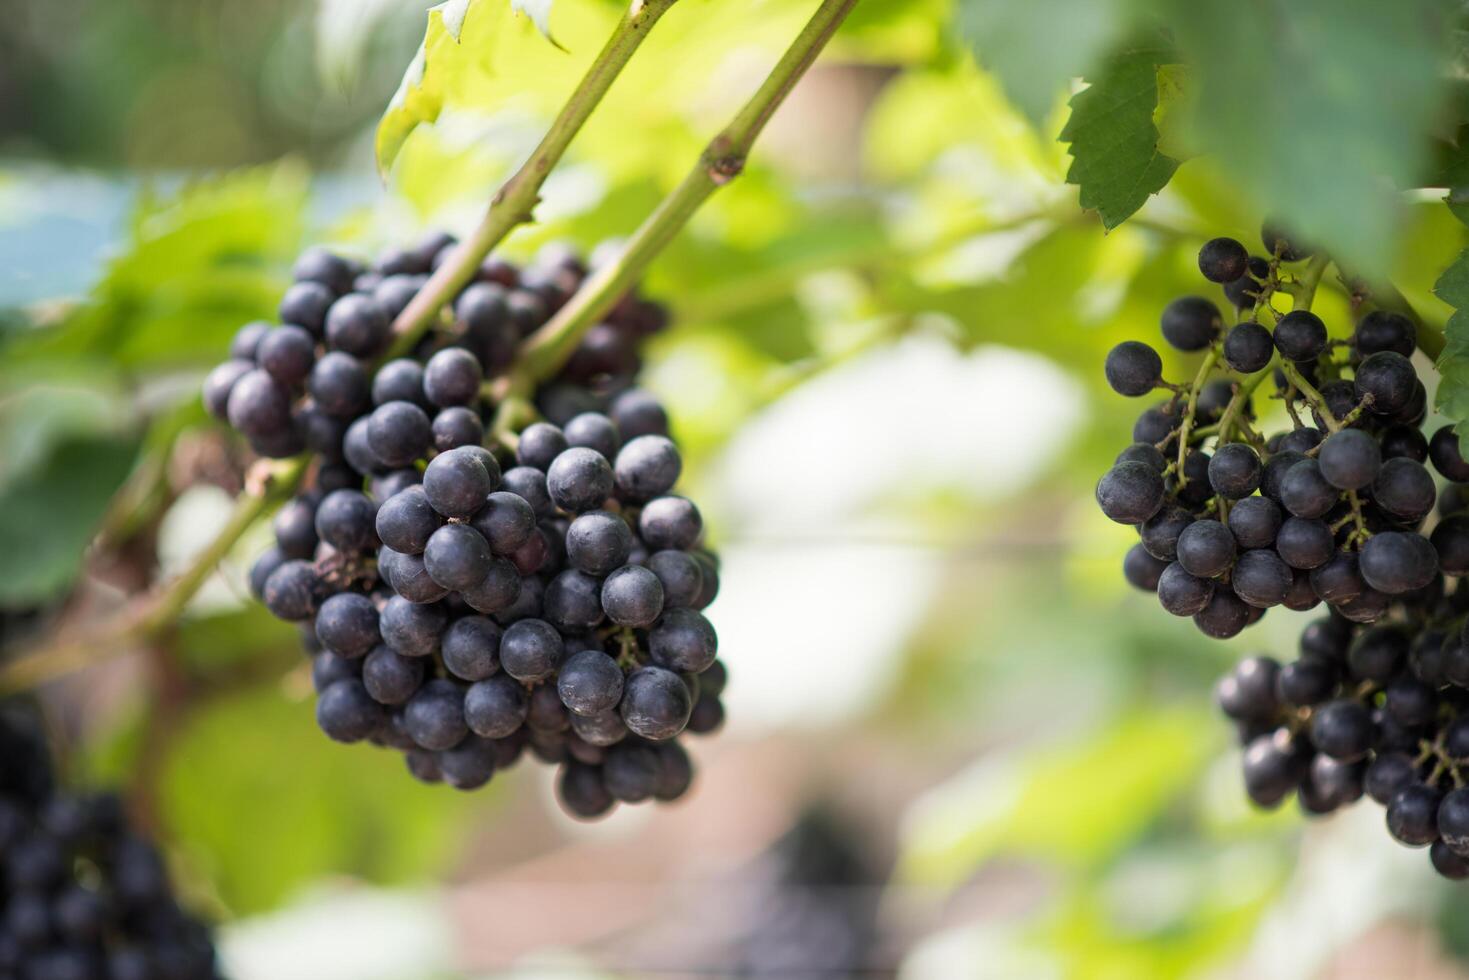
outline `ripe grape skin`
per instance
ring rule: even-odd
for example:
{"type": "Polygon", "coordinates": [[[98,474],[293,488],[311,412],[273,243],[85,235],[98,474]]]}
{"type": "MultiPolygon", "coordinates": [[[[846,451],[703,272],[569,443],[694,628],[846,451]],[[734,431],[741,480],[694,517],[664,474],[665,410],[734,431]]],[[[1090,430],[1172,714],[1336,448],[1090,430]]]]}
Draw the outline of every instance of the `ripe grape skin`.
{"type": "Polygon", "coordinates": [[[615,455],[614,478],[616,490],[621,499],[635,504],[649,501],[672,490],[681,473],[682,465],[680,454],[672,441],[662,436],[648,435],[632,439],[615,455]]]}
{"type": "Polygon", "coordinates": [[[614,486],[614,478],[611,466],[601,454],[583,447],[571,447],[558,454],[546,471],[546,488],[551,501],[559,508],[570,513],[578,513],[599,508],[612,493],[614,486]]]}
{"type": "Polygon", "coordinates": [[[640,388],[630,388],[613,398],[608,414],[616,424],[624,440],[629,441],[641,435],[653,435],[668,436],[670,432],[668,416],[660,402],[650,393],[640,388]]]}
{"type": "Polygon", "coordinates": [[[1231,328],[1226,335],[1223,348],[1224,358],[1231,368],[1243,374],[1252,374],[1267,367],[1275,352],[1274,342],[1269,330],[1254,321],[1242,321],[1231,328]]]}
{"type": "Polygon", "coordinates": [[[459,685],[446,679],[430,679],[409,699],[404,708],[404,720],[409,734],[421,748],[436,751],[448,750],[458,743],[470,732],[465,717],[465,697],[459,685]]]}
{"type": "Polygon", "coordinates": [[[1262,465],[1258,455],[1250,446],[1240,443],[1231,443],[1219,448],[1210,460],[1208,466],[1208,479],[1215,492],[1230,499],[1241,499],[1252,494],[1258,489],[1262,472],[1262,465]]]}
{"type": "Polygon", "coordinates": [[[441,655],[445,668],[453,675],[470,682],[483,680],[497,673],[500,667],[498,652],[504,630],[486,615],[467,615],[453,621],[441,638],[441,655]]]}
{"type": "Polygon", "coordinates": [[[533,683],[550,677],[558,668],[564,656],[564,644],[560,633],[549,622],[535,618],[519,620],[507,628],[501,639],[500,656],[502,669],[510,676],[525,683],[533,683]]]}
{"type": "Polygon", "coordinates": [[[371,389],[372,404],[378,406],[395,401],[406,401],[425,409],[429,405],[423,391],[423,367],[415,360],[408,358],[398,358],[388,362],[378,369],[372,380],[371,389]]]}
{"type": "Polygon", "coordinates": [[[378,613],[371,600],[365,596],[354,593],[339,593],[324,600],[317,614],[315,625],[317,637],[325,648],[341,656],[350,658],[363,656],[379,643],[378,613]]]}
{"type": "Polygon", "coordinates": [[[598,412],[584,412],[570,419],[563,428],[568,445],[592,449],[608,460],[615,460],[623,444],[622,437],[614,421],[605,414],[598,412]]]}
{"type": "Polygon", "coordinates": [[[653,499],[644,506],[639,518],[639,532],[642,540],[651,550],[685,550],[696,546],[702,534],[702,518],[696,506],[686,498],[673,495],[668,495],[653,499]]]}
{"type": "Polygon", "coordinates": [[[1322,442],[1317,457],[1320,473],[1327,483],[1341,490],[1356,490],[1364,488],[1375,480],[1381,467],[1381,454],[1376,440],[1366,432],[1358,429],[1348,429],[1331,434],[1322,442]]]}
{"type": "Polygon", "coordinates": [[[1246,274],[1231,282],[1224,284],[1224,293],[1228,302],[1238,310],[1253,309],[1263,288],[1257,280],[1267,280],[1270,275],[1269,263],[1263,257],[1252,256],[1248,259],[1246,274]]]}
{"type": "Polygon", "coordinates": [[[1153,592],[1157,590],[1162,572],[1169,563],[1159,560],[1148,553],[1141,544],[1136,544],[1124,555],[1123,568],[1124,578],[1133,587],[1146,592],[1153,592]]]}
{"type": "Polygon", "coordinates": [[[1386,817],[1389,833],[1403,844],[1416,847],[1427,846],[1438,838],[1437,823],[1437,812],[1441,797],[1439,792],[1422,783],[1412,782],[1400,789],[1388,802],[1386,817]]]}
{"type": "Polygon", "coordinates": [[[1332,534],[1323,521],[1291,517],[1283,522],[1276,537],[1276,550],[1283,560],[1293,568],[1310,570],[1326,563],[1332,556],[1334,549],[1332,534]]]}
{"type": "Polygon", "coordinates": [[[1245,751],[1242,765],[1247,793],[1258,806],[1269,808],[1276,806],[1299,784],[1303,768],[1300,754],[1283,731],[1259,736],[1250,742],[1245,751]]]}
{"type": "Polygon", "coordinates": [[[1116,393],[1129,397],[1142,396],[1155,389],[1162,380],[1162,361],[1156,350],[1149,345],[1139,341],[1122,341],[1108,353],[1104,363],[1104,374],[1109,385],[1116,393]]]}
{"type": "Polygon", "coordinates": [[[306,281],[292,284],[284,294],[278,309],[279,322],[300,326],[317,337],[323,336],[326,314],[335,300],[332,290],[320,283],[306,281]]]}
{"type": "Polygon", "coordinates": [[[516,459],[519,465],[546,471],[557,457],[569,447],[563,432],[559,427],[546,422],[535,422],[525,428],[520,434],[516,449],[516,459]]]}
{"type": "Polygon", "coordinates": [[[1202,611],[1213,597],[1215,586],[1210,579],[1193,576],[1176,561],[1165,565],[1159,574],[1155,586],[1160,602],[1166,611],[1180,617],[1192,616],[1202,611]]]}
{"type": "Polygon", "coordinates": [[[1281,504],[1293,515],[1307,520],[1323,517],[1339,499],[1340,491],[1326,480],[1316,459],[1306,458],[1292,465],[1282,478],[1280,484],[1281,504]]]}
{"type": "Polygon", "coordinates": [[[316,716],[319,727],[333,740],[348,743],[360,741],[372,735],[383,721],[384,713],[381,705],[374,701],[361,681],[355,678],[344,678],[328,685],[319,693],[316,708],[316,716]]]}
{"type": "Polygon", "coordinates": [[[567,560],[572,567],[595,576],[604,576],[626,563],[633,541],[632,532],[620,515],[605,511],[592,511],[579,516],[572,521],[566,535],[567,560]]]}
{"type": "Polygon", "coordinates": [[[411,486],[385,500],[378,509],[376,517],[376,531],[382,543],[396,551],[408,554],[422,554],[432,535],[444,524],[443,518],[431,507],[422,486],[411,486]]]}
{"type": "Polygon", "coordinates": [[[426,454],[432,440],[432,423],[423,409],[408,401],[393,401],[384,404],[375,409],[369,417],[367,433],[368,443],[374,455],[387,467],[407,467],[426,454]]]}
{"type": "Polygon", "coordinates": [[[262,590],[262,600],[271,613],[278,618],[289,621],[299,621],[311,618],[316,612],[323,597],[323,585],[310,561],[291,560],[284,562],[269,575],[262,590]]]}
{"type": "Polygon", "coordinates": [[[665,603],[664,589],[659,578],[647,568],[629,564],[614,571],[601,583],[600,602],[607,617],[620,626],[645,628],[653,624],[663,612],[665,603]]]}
{"type": "Polygon", "coordinates": [[[1360,355],[1365,358],[1382,351],[1392,351],[1410,358],[1416,346],[1416,332],[1411,321],[1401,314],[1380,310],[1373,310],[1364,315],[1355,328],[1353,342],[1360,355]]]}
{"type": "Polygon", "coordinates": [[[569,815],[582,820],[591,820],[606,814],[616,805],[616,801],[606,789],[601,768],[572,761],[562,766],[557,783],[557,797],[569,815]]]}
{"type": "Polygon", "coordinates": [[[1436,499],[1436,489],[1431,475],[1421,463],[1407,458],[1397,457],[1383,463],[1371,488],[1371,498],[1376,505],[1394,516],[1406,521],[1417,522],[1431,513],[1436,499]]]}
{"type": "Polygon", "coordinates": [[[495,557],[490,562],[487,572],[477,584],[461,591],[461,597],[466,604],[477,612],[486,614],[499,613],[512,607],[517,603],[524,588],[524,582],[514,564],[506,559],[495,557]]]}
{"type": "Polygon", "coordinates": [[[370,400],[370,387],[367,375],[360,361],[345,352],[329,351],[318,359],[308,378],[307,387],[316,404],[329,415],[345,420],[355,418],[365,409],[370,400]]]}
{"type": "Polygon", "coordinates": [[[315,527],[315,507],[312,501],[303,497],[296,497],[284,504],[273,519],[272,526],[277,545],[284,556],[295,559],[310,559],[315,553],[319,540],[315,527]]]}
{"type": "Polygon", "coordinates": [[[454,747],[438,752],[437,762],[444,782],[462,791],[478,789],[490,781],[497,768],[496,748],[489,741],[474,735],[469,735],[454,747]]]}
{"type": "Polygon", "coordinates": [[[1193,617],[1196,625],[1204,634],[1217,639],[1226,639],[1238,634],[1249,622],[1251,608],[1231,592],[1217,586],[1207,606],[1193,617]]]}
{"type": "Polygon", "coordinates": [[[1162,505],[1164,496],[1164,482],[1160,474],[1143,463],[1125,462],[1116,465],[1101,477],[1096,488],[1096,499],[1104,514],[1117,523],[1133,525],[1141,524],[1156,514],[1162,505]]]}
{"type": "Polygon", "coordinates": [[[526,720],[529,710],[529,697],[521,684],[509,676],[496,675],[470,685],[464,696],[464,712],[469,728],[480,736],[488,738],[505,738],[517,731],[526,720]]]}
{"type": "Polygon", "coordinates": [[[1292,310],[1284,315],[1275,326],[1274,335],[1275,344],[1282,357],[1293,362],[1313,362],[1325,351],[1328,339],[1325,323],[1319,317],[1307,310],[1292,310]]]}
{"type": "Polygon", "coordinates": [[[637,669],[626,678],[624,696],[620,706],[623,721],[634,734],[657,741],[674,737],[685,727],[692,709],[692,701],[688,689],[676,673],[658,666],[646,666],[637,669]]]}
{"type": "Polygon", "coordinates": [[[1401,354],[1391,351],[1381,351],[1365,358],[1357,367],[1354,379],[1355,393],[1358,399],[1371,399],[1368,410],[1381,415],[1391,415],[1405,408],[1413,397],[1414,385],[1417,381],[1416,371],[1409,360],[1401,354]]]}
{"type": "Polygon", "coordinates": [[[450,347],[433,355],[425,365],[423,386],[426,397],[435,406],[441,408],[472,405],[478,400],[483,374],[480,364],[473,354],[463,348],[450,347]]]}
{"type": "Polygon", "coordinates": [[[1236,561],[1232,575],[1232,586],[1237,595],[1248,604],[1263,608],[1282,603],[1293,581],[1292,571],[1273,550],[1255,549],[1243,553],[1236,561]]]}
{"type": "Polygon", "coordinates": [[[424,473],[423,487],[430,503],[437,512],[448,518],[468,519],[483,506],[489,494],[494,490],[498,472],[493,473],[487,468],[483,457],[476,451],[478,447],[464,447],[439,454],[428,465],[424,473]]]}
{"type": "Polygon", "coordinates": [[[483,581],[489,572],[493,557],[485,539],[469,525],[450,523],[433,532],[424,550],[425,565],[431,578],[441,586],[452,591],[462,591],[472,589],[483,581]]]}
{"type": "Polygon", "coordinates": [[[1373,588],[1390,596],[1424,588],[1438,571],[1437,554],[1427,539],[1411,532],[1380,532],[1369,539],[1360,552],[1359,565],[1363,578],[1373,588]]]}
{"type": "Polygon", "coordinates": [[[556,688],[561,700],[567,708],[579,715],[594,717],[614,709],[621,700],[624,684],[623,674],[616,661],[605,653],[595,650],[583,650],[566,659],[559,672],[556,688]]]}
{"type": "Polygon", "coordinates": [[[1310,578],[1313,588],[1322,599],[1334,603],[1346,602],[1360,594],[1367,586],[1361,577],[1356,553],[1339,552],[1334,554],[1326,562],[1310,570],[1310,578]]]}
{"type": "Polygon", "coordinates": [[[1235,239],[1224,237],[1219,237],[1210,240],[1201,248],[1198,257],[1198,264],[1201,274],[1210,281],[1221,284],[1233,281],[1244,275],[1247,267],[1248,253],[1243,245],[1235,239]]]}
{"type": "Polygon", "coordinates": [[[1339,699],[1321,706],[1313,713],[1310,730],[1312,742],[1319,750],[1340,761],[1352,762],[1364,757],[1372,746],[1373,727],[1370,713],[1365,706],[1352,699],[1339,699]]]}
{"type": "Polygon", "coordinates": [[[1460,453],[1459,439],[1452,425],[1446,425],[1435,431],[1429,442],[1429,457],[1437,471],[1446,478],[1457,483],[1469,482],[1469,464],[1460,453]]]}
{"type": "Polygon", "coordinates": [[[547,492],[546,473],[534,467],[518,466],[505,471],[502,478],[503,489],[520,497],[530,504],[536,517],[549,517],[556,511],[547,492]]]}
{"type": "Polygon", "coordinates": [[[291,401],[289,392],[267,372],[253,368],[238,378],[230,388],[227,404],[227,418],[232,427],[252,439],[270,437],[289,427],[291,420],[291,401]]]}
{"type": "Polygon", "coordinates": [[[1262,225],[1261,238],[1268,254],[1279,257],[1282,262],[1296,262],[1310,257],[1314,251],[1313,247],[1289,239],[1285,232],[1269,220],[1262,225]]]}
{"type": "Polygon", "coordinates": [[[447,624],[447,612],[440,603],[414,603],[400,595],[395,595],[386,602],[379,614],[379,628],[384,642],[397,653],[406,656],[430,656],[439,651],[441,635],[447,624]]]}
{"type": "Polygon", "coordinates": [[[472,409],[461,406],[455,406],[438,411],[431,423],[432,444],[435,449],[442,452],[466,446],[475,446],[483,443],[485,432],[483,423],[479,415],[472,409]]]}
{"type": "Polygon", "coordinates": [[[482,534],[489,543],[493,553],[504,556],[512,554],[526,542],[536,530],[535,512],[530,503],[517,494],[502,490],[489,494],[484,505],[472,518],[472,526],[482,534]]]}
{"type": "Polygon", "coordinates": [[[545,619],[560,629],[567,631],[593,628],[602,622],[604,615],[600,599],[600,581],[594,577],[573,568],[560,573],[548,583],[543,601],[545,619]]]}
{"type": "Polygon", "coordinates": [[[717,655],[717,634],[706,618],[696,611],[684,608],[668,609],[649,634],[649,649],[654,663],[670,669],[693,674],[701,673],[713,663],[717,655]]]}
{"type": "Polygon", "coordinates": [[[310,333],[298,326],[287,324],[271,330],[260,339],[256,354],[257,363],[279,383],[289,388],[294,388],[302,384],[309,375],[315,361],[315,342],[310,333]]]}
{"type": "Polygon", "coordinates": [[[1229,529],[1233,533],[1240,548],[1244,549],[1269,547],[1274,544],[1283,519],[1280,507],[1267,497],[1251,496],[1240,500],[1230,509],[1228,520],[1229,529]]]}
{"type": "Polygon", "coordinates": [[[1224,525],[1215,520],[1207,519],[1193,522],[1179,535],[1177,546],[1178,561],[1188,573],[1203,578],[1213,578],[1228,570],[1234,562],[1237,550],[1233,536],[1224,525]]]}
{"type": "Polygon", "coordinates": [[[321,540],[341,552],[352,553],[370,550],[376,547],[376,520],[377,506],[367,494],[354,490],[337,490],[327,495],[318,506],[315,517],[316,531],[321,540]]]}
{"type": "Polygon", "coordinates": [[[702,588],[703,572],[698,562],[686,552],[674,550],[655,551],[645,562],[645,567],[657,577],[663,589],[665,608],[693,606],[702,588]]]}
{"type": "Polygon", "coordinates": [[[400,656],[385,645],[379,645],[369,653],[363,663],[363,684],[373,699],[384,705],[397,705],[406,702],[422,685],[426,672],[426,659],[400,656]]]}
{"type": "Polygon", "coordinates": [[[1205,297],[1186,296],[1174,300],[1165,307],[1161,317],[1161,331],[1169,344],[1180,350],[1188,352],[1202,350],[1216,339],[1222,327],[1223,319],[1217,306],[1205,297]]]}
{"type": "Polygon", "coordinates": [[[372,297],[366,294],[350,293],[335,301],[328,310],[325,319],[325,337],[329,347],[360,358],[368,359],[376,355],[388,339],[391,325],[386,313],[372,297]]]}

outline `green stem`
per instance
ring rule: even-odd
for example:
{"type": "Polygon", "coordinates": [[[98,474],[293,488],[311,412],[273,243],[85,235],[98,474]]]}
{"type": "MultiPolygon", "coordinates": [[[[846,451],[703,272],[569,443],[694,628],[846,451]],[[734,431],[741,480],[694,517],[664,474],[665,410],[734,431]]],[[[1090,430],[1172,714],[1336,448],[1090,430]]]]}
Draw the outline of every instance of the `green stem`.
{"type": "Polygon", "coordinates": [[[1178,485],[1181,490],[1187,482],[1184,464],[1189,445],[1190,433],[1194,420],[1200,391],[1219,359],[1221,350],[1217,345],[1211,347],[1203,359],[1190,388],[1185,411],[1180,428],[1177,461],[1178,485]]]}
{"type": "Polygon", "coordinates": [[[390,358],[405,354],[434,322],[443,306],[471,281],[484,257],[516,227],[531,220],[544,181],[657,21],[677,0],[642,0],[631,5],[570,96],[535,151],[495,195],[483,219],[466,240],[460,243],[450,260],[442,264],[393,323],[394,340],[386,356],[390,358]]]}
{"type": "Polygon", "coordinates": [[[635,232],[618,259],[594,273],[563,308],[523,344],[512,375],[522,392],[528,384],[554,374],[588,329],[601,320],[642,275],[648,265],[684,227],[696,211],[713,193],[739,176],[756,138],[830,39],[858,0],[824,0],[758,89],[728,126],[708,144],[696,165],[635,232]]]}
{"type": "Polygon", "coordinates": [[[1311,259],[1296,284],[1296,288],[1293,292],[1293,308],[1309,310],[1314,300],[1315,293],[1330,262],[1330,258],[1323,253],[1315,256],[1311,259]]]}
{"type": "Polygon", "coordinates": [[[190,601],[219,564],[257,520],[295,491],[307,469],[308,457],[304,456],[279,463],[269,463],[239,498],[227,522],[205,548],[193,558],[184,572],[147,600],[75,638],[28,651],[8,661],[0,670],[0,695],[25,690],[161,636],[175,624],[190,601]]]}
{"type": "Polygon", "coordinates": [[[1328,407],[1324,398],[1316,388],[1310,384],[1290,360],[1280,360],[1280,368],[1293,385],[1317,411],[1326,425],[1330,434],[1340,431],[1342,426],[1328,407]]]}

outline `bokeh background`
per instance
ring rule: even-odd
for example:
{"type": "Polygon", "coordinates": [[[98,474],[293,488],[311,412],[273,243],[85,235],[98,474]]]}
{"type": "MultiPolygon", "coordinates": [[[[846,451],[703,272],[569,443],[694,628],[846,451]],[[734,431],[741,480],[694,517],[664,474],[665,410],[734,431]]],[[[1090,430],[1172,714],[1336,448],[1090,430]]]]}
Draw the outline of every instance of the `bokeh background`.
{"type": "MultiPolygon", "coordinates": [[[[676,808],[622,810],[595,827],[567,820],[552,801],[549,773],[521,765],[472,796],[413,783],[394,754],[331,744],[314,727],[309,671],[292,632],[250,602],[242,580],[269,530],[248,536],[162,644],[96,651],[95,664],[41,692],[68,780],[115,784],[164,843],[187,898],[220,922],[223,962],[236,980],[374,980],[498,976],[1308,977],[1469,976],[1469,899],[1384,835],[1376,806],[1309,822],[1294,805],[1260,815],[1244,802],[1230,732],[1208,703],[1214,677],[1253,650],[1288,652],[1306,615],[1277,610],[1239,641],[1212,643],[1125,586],[1119,568],[1131,535],[1094,512],[1092,482],[1128,438],[1138,407],[1105,390],[1100,359],[1121,338],[1157,339],[1157,312],[1177,294],[1218,291],[1196,275],[1197,245],[1217,233],[1254,243],[1259,220],[1207,160],[1192,160],[1136,220],[1106,235],[1065,183],[1064,92],[1039,133],[953,41],[947,0],[865,0],[764,137],[745,176],[714,199],[650,271],[645,289],[672,307],[677,325],[651,348],[646,383],[668,402],[687,459],[686,480],[726,561],[714,619],[731,672],[726,730],[696,745],[697,790],[676,808]]],[[[457,111],[412,136],[386,179],[373,166],[372,129],[423,35],[422,0],[7,0],[0,34],[0,639],[18,648],[98,618],[185,564],[224,522],[247,460],[196,404],[197,383],[240,324],[272,312],[297,250],[319,240],[365,255],[431,227],[470,228],[491,192],[527,152],[611,26],[616,3],[558,0],[550,23],[560,51],[518,21],[483,81],[489,111],[457,111]]],[[[506,253],[524,258],[550,240],[590,246],[631,231],[758,81],[809,12],[804,3],[684,0],[664,20],[546,187],[537,223],[512,235],[506,253]]],[[[1392,275],[1419,309],[1442,315],[1429,287],[1461,245],[1462,227],[1425,197],[1392,275]]],[[[1336,333],[1351,329],[1335,292],[1320,307],[1336,333]]],[[[1176,353],[1168,377],[1192,371],[1176,353]]]]}

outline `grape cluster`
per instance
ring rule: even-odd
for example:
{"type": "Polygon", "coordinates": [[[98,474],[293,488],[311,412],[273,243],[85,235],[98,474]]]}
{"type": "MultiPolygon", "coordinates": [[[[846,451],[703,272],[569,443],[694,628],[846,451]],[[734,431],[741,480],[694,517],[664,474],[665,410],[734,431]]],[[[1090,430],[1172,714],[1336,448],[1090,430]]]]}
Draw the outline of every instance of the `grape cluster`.
{"type": "Polygon", "coordinates": [[[210,930],[183,911],[175,901],[161,857],[155,848],[131,829],[116,795],[70,795],[55,788],[46,747],[32,718],[9,709],[0,715],[0,894],[0,976],[22,980],[213,980],[217,974],[210,930]]]}
{"type": "Polygon", "coordinates": [[[1216,695],[1223,710],[1240,727],[1247,792],[1258,805],[1274,806],[1294,792],[1308,814],[1326,813],[1368,794],[1386,806],[1389,832],[1405,844],[1430,847],[1433,866],[1447,878],[1469,878],[1469,795],[1460,772],[1469,773],[1469,586],[1469,464],[1450,425],[1425,436],[1427,393],[1411,359],[1417,345],[1414,323],[1398,313],[1373,308],[1359,317],[1349,340],[1334,340],[1308,304],[1325,259],[1298,273],[1285,268],[1313,254],[1267,226],[1263,235],[1269,258],[1250,256],[1239,242],[1224,237],[1208,242],[1199,254],[1200,271],[1219,284],[1239,317],[1227,329],[1220,308],[1203,296],[1177,299],[1162,314],[1163,337],[1178,350],[1204,353],[1198,376],[1189,384],[1167,384],[1157,350],[1134,340],[1117,345],[1106,358],[1105,373],[1115,391],[1135,398],[1161,388],[1171,396],[1140,415],[1130,445],[1097,484],[1097,501],[1108,518],[1138,528],[1139,541],[1124,558],[1125,578],[1213,638],[1233,637],[1277,605],[1301,612],[1325,604],[1329,614],[1304,628],[1299,660],[1284,666],[1266,656],[1244,660],[1223,680],[1216,695]],[[1291,428],[1266,437],[1257,432],[1254,393],[1268,379],[1291,428]],[[1270,303],[1277,292],[1295,296],[1295,309],[1281,314],[1270,303]]]}
{"type": "Polygon", "coordinates": [[[718,558],[703,545],[703,522],[695,503],[673,492],[683,466],[662,405],[636,385],[640,341],[667,325],[662,307],[631,294],[583,338],[558,374],[534,392],[540,418],[515,435],[496,433],[484,383],[512,365],[518,344],[566,302],[590,270],[571,251],[551,247],[524,269],[490,258],[453,304],[453,325],[427,335],[411,356],[379,361],[391,338],[391,322],[456,246],[448,236],[434,236],[410,250],[390,252],[369,269],[317,248],[303,254],[279,309],[282,326],[247,325],[234,339],[230,359],[205,380],[204,401],[265,456],[314,454],[305,488],[274,517],[275,544],[251,570],[252,590],[276,617],[300,623],[318,694],[316,720],[330,738],[400,749],[416,778],[473,790],[525,751],[560,768],[557,793],[565,809],[582,819],[605,815],[617,802],[672,801],[688,790],[694,772],[678,735],[710,733],[722,724],[724,674],[714,629],[702,613],[718,593],[718,558]]]}

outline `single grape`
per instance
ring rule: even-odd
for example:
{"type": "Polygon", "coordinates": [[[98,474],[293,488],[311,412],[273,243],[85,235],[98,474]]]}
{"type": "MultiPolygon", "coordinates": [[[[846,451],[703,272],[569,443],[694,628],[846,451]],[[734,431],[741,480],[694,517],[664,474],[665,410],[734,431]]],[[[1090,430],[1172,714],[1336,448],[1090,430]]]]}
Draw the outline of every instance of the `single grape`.
{"type": "Polygon", "coordinates": [[[1218,237],[1206,242],[1199,252],[1198,264],[1201,274],[1210,281],[1222,284],[1234,281],[1246,273],[1248,253],[1244,246],[1234,238],[1218,237]]]}
{"type": "Polygon", "coordinates": [[[1204,349],[1217,338],[1222,328],[1223,318],[1217,306],[1205,297],[1187,296],[1172,300],[1164,310],[1161,319],[1161,330],[1168,343],[1181,351],[1198,351],[1204,349]]]}
{"type": "Polygon", "coordinates": [[[1161,383],[1162,364],[1160,356],[1150,345],[1139,341],[1123,341],[1110,350],[1104,362],[1104,371],[1108,384],[1119,394],[1130,397],[1138,397],[1152,391],[1161,383]]]}

